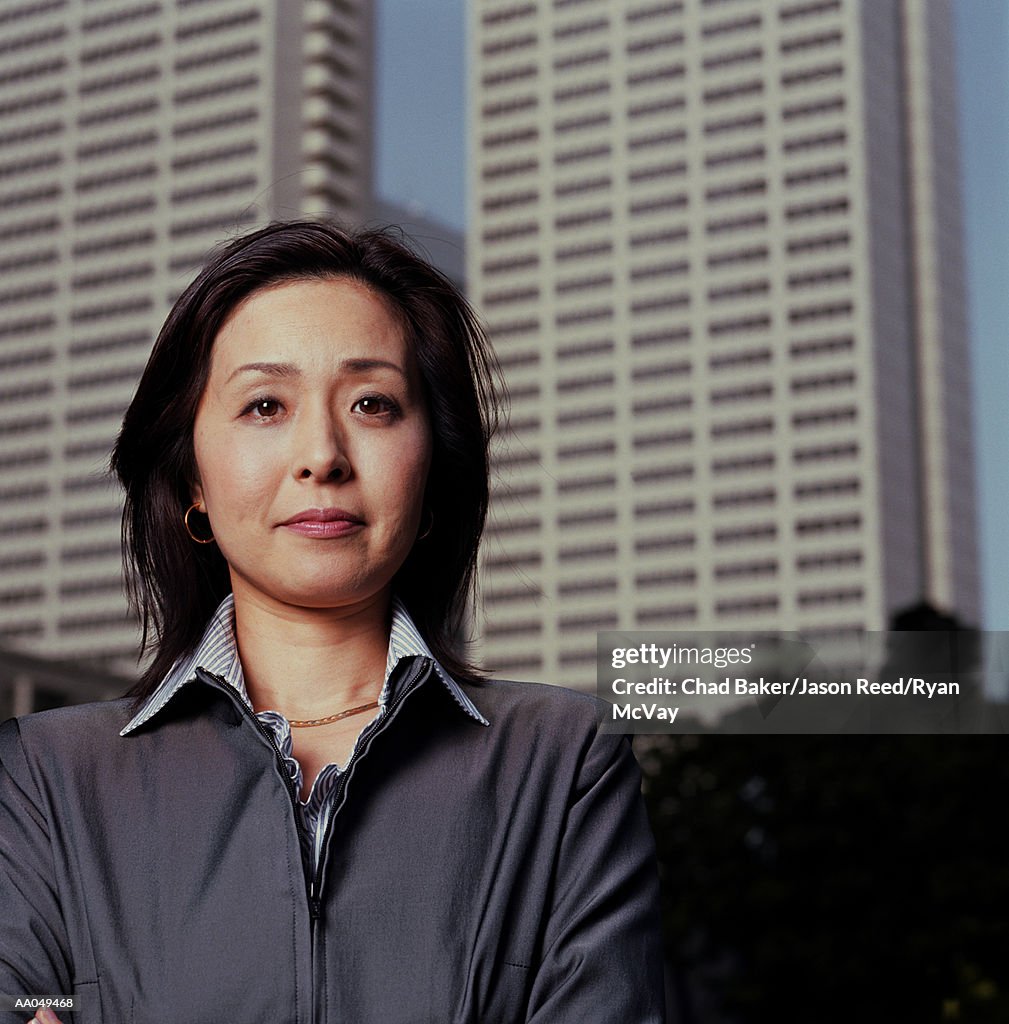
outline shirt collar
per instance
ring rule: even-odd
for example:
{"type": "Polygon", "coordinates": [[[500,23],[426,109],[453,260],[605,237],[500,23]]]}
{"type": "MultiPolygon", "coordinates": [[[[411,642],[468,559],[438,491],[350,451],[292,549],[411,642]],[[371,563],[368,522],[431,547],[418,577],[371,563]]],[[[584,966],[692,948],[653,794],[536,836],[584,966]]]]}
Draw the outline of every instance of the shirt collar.
{"type": "MultiPolygon", "coordinates": [[[[212,616],[197,647],[190,656],[179,659],[131,720],[119,733],[124,736],[146,722],[164,708],[180,688],[193,680],[197,666],[223,678],[252,711],[252,706],[245,685],[234,632],[234,596],[229,593],[212,616]]],[[[379,701],[383,711],[390,694],[390,677],[401,659],[415,656],[427,659],[433,663],[434,673],[442,682],[458,705],[475,720],[485,725],[490,724],[457,683],[433,655],[399,597],[393,597],[390,636],[384,679],[379,701]]]]}

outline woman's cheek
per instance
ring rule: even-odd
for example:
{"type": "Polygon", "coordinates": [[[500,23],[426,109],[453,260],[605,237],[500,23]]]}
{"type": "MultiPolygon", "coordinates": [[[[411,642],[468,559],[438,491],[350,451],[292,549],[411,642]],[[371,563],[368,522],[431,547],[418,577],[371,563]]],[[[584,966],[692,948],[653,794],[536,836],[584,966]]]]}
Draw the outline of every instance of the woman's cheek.
{"type": "Polygon", "coordinates": [[[220,479],[228,493],[222,495],[231,502],[236,509],[244,512],[261,505],[272,496],[276,480],[285,474],[286,462],[276,443],[267,437],[250,439],[244,438],[230,446],[226,446],[221,453],[220,479]]]}

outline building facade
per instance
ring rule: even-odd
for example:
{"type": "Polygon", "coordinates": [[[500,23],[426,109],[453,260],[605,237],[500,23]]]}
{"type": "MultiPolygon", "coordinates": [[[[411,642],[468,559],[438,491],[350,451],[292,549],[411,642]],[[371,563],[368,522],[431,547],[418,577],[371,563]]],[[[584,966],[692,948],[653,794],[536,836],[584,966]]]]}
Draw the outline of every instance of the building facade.
{"type": "Polygon", "coordinates": [[[971,624],[980,620],[969,371],[951,18],[948,0],[483,0],[470,13],[471,197],[467,275],[473,300],[487,320],[511,393],[511,423],[497,446],[492,514],[482,563],[484,659],[495,671],[581,686],[594,685],[595,631],[606,629],[790,629],[818,639],[885,627],[893,612],[923,599],[971,624]]]}
{"type": "Polygon", "coordinates": [[[137,630],[127,618],[120,571],[120,494],[103,473],[121,419],[166,312],[215,243],[270,219],[327,213],[354,222],[369,214],[371,171],[372,9],[368,0],[11,0],[0,6],[0,506],[0,646],[60,659],[71,657],[134,672],[137,630]]]}

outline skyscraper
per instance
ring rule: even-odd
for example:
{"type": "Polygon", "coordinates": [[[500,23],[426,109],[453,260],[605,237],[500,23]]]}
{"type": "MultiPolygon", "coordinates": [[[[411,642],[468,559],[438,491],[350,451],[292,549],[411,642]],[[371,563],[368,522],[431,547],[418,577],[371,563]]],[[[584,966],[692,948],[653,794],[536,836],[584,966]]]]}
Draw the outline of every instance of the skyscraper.
{"type": "Polygon", "coordinates": [[[891,612],[922,599],[977,624],[979,609],[969,371],[951,21],[948,0],[489,0],[474,7],[471,22],[471,234],[467,275],[473,300],[484,312],[510,385],[513,421],[498,450],[492,514],[483,562],[485,658],[501,672],[592,686],[596,630],[616,628],[792,628],[819,639],[886,626],[891,612]]]}
{"type": "Polygon", "coordinates": [[[371,0],[9,0],[0,6],[0,506],[0,642],[57,657],[74,656],[132,667],[137,632],[126,616],[120,576],[120,497],[102,473],[121,419],[167,308],[195,273],[211,244],[269,219],[326,212],[355,222],[370,211],[372,22],[371,0]]]}

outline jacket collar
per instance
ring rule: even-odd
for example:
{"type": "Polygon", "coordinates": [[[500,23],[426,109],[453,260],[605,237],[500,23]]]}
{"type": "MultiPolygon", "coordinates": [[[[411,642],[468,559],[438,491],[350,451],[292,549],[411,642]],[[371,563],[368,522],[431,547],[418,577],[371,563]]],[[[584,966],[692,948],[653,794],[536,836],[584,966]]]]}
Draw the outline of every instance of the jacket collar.
{"type": "MultiPolygon", "coordinates": [[[[123,737],[158,714],[181,688],[194,680],[197,666],[220,677],[230,685],[249,708],[253,710],[245,685],[234,632],[234,597],[230,593],[221,603],[209,622],[199,643],[191,655],[179,659],[131,720],[119,733],[123,737]]],[[[409,657],[421,657],[432,662],[435,674],[445,686],[458,705],[475,720],[486,726],[490,723],[433,655],[401,601],[395,596],[392,602],[392,619],[384,680],[379,702],[383,711],[391,695],[390,686],[394,670],[401,659],[409,657]]]]}

